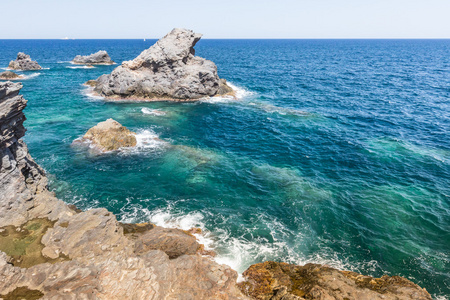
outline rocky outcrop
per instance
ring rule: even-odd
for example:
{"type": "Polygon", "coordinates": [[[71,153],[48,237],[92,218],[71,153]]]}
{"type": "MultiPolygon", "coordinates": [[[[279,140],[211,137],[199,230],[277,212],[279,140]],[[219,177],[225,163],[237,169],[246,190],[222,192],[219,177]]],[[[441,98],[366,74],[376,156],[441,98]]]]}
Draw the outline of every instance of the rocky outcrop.
{"type": "Polygon", "coordinates": [[[133,147],[137,145],[136,134],[132,132],[118,122],[112,119],[107,120],[99,123],[95,126],[88,130],[86,134],[83,136],[82,140],[89,141],[102,152],[118,150],[119,148],[128,147],[133,147]]]}
{"type": "Polygon", "coordinates": [[[303,299],[320,300],[348,299],[355,300],[404,300],[408,299],[423,300],[432,300],[428,292],[405,278],[397,276],[390,277],[386,275],[380,278],[375,278],[348,271],[342,271],[326,266],[314,264],[308,264],[304,266],[273,262],[266,262],[253,265],[243,273],[246,281],[239,283],[239,287],[243,293],[255,299],[264,300],[299,300],[303,299]]]}
{"type": "Polygon", "coordinates": [[[15,73],[10,71],[8,71],[0,73],[0,80],[14,80],[23,79],[24,77],[23,75],[19,75],[15,73]]]}
{"type": "Polygon", "coordinates": [[[15,61],[11,61],[9,64],[8,68],[14,70],[39,70],[43,68],[35,61],[32,61],[29,55],[25,54],[26,53],[19,52],[15,61]]]}
{"type": "Polygon", "coordinates": [[[114,64],[107,52],[103,50],[101,50],[96,53],[86,56],[77,55],[72,61],[72,63],[77,64],[97,65],[101,64],[102,65],[107,65],[114,64]]]}
{"type": "Polygon", "coordinates": [[[114,99],[150,100],[166,100],[185,101],[231,93],[234,91],[227,85],[225,80],[220,80],[217,73],[217,68],[215,64],[208,60],[195,56],[194,46],[200,40],[201,35],[190,30],[182,29],[174,29],[150,48],[142,52],[138,57],[131,61],[125,61],[110,74],[104,75],[98,78],[94,91],[102,96],[114,99]]]}
{"type": "Polygon", "coordinates": [[[181,230],[163,228],[150,224],[120,224],[113,214],[101,208],[82,212],[67,205],[55,197],[47,188],[47,181],[44,171],[31,159],[24,142],[19,139],[25,134],[23,110],[27,103],[19,93],[22,85],[18,83],[6,82],[0,84],[0,231],[0,298],[9,299],[186,299],[246,299],[236,287],[237,273],[229,268],[197,253],[202,249],[193,236],[181,230]]]}

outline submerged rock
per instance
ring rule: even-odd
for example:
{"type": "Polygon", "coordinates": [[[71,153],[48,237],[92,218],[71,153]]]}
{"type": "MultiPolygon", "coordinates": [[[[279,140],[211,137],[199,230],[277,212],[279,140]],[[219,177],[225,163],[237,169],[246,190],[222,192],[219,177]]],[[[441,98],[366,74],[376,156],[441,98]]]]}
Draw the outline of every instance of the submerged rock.
{"type": "Polygon", "coordinates": [[[144,100],[165,100],[184,101],[232,93],[232,89],[222,80],[218,77],[216,65],[211,61],[195,56],[194,46],[200,39],[202,35],[186,29],[174,29],[148,49],[144,51],[132,61],[125,61],[110,74],[103,75],[97,79],[95,91],[102,96],[121,99],[144,100]]]}
{"type": "Polygon", "coordinates": [[[315,264],[309,264],[302,266],[268,261],[250,266],[243,274],[245,281],[237,284],[243,293],[255,299],[266,300],[298,300],[302,299],[323,300],[345,299],[352,300],[404,300],[408,299],[423,300],[432,300],[428,292],[412,282],[402,277],[396,276],[391,277],[386,275],[380,278],[375,278],[348,271],[341,271],[327,266],[315,264]]]}
{"type": "Polygon", "coordinates": [[[85,64],[89,65],[100,64],[106,64],[104,65],[114,64],[107,52],[103,50],[101,50],[96,53],[86,56],[77,55],[72,61],[72,63],[77,64],[85,64]]]}
{"type": "Polygon", "coordinates": [[[136,134],[132,132],[118,122],[112,119],[107,120],[99,123],[95,126],[88,130],[86,134],[83,137],[84,140],[89,140],[95,146],[99,148],[102,152],[116,150],[120,148],[127,147],[132,147],[136,146],[137,142],[136,138],[136,134]]]}
{"type": "Polygon", "coordinates": [[[10,69],[17,70],[39,70],[43,68],[35,61],[32,61],[29,55],[25,54],[26,53],[19,52],[15,61],[11,61],[9,64],[8,68],[10,69]]]}
{"type": "Polygon", "coordinates": [[[15,80],[24,78],[24,76],[23,75],[19,75],[15,73],[10,71],[8,71],[0,73],[0,79],[3,80],[15,80]]]}

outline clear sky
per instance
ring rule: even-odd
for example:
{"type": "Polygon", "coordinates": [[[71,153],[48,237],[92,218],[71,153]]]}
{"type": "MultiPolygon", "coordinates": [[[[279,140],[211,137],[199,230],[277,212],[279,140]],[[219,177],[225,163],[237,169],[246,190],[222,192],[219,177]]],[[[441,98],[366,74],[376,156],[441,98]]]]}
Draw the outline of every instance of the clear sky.
{"type": "Polygon", "coordinates": [[[164,0],[4,0],[0,0],[1,27],[0,32],[0,39],[13,38],[154,38],[159,38],[175,27],[189,28],[204,34],[204,38],[450,38],[450,0],[265,0],[164,0]]]}

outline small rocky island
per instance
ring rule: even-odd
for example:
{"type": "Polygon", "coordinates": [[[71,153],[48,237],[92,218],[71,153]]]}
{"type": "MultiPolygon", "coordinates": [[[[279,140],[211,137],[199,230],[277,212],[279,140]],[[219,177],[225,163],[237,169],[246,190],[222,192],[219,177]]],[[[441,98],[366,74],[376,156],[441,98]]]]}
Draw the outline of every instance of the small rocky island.
{"type": "Polygon", "coordinates": [[[98,149],[102,152],[112,151],[117,150],[124,147],[133,147],[137,145],[136,134],[132,132],[118,122],[112,119],[107,120],[99,123],[95,126],[88,130],[86,134],[82,138],[83,141],[88,141],[98,149]]]}
{"type": "Polygon", "coordinates": [[[72,63],[76,64],[95,65],[109,65],[114,64],[107,52],[103,50],[102,50],[93,54],[86,56],[77,55],[72,61],[72,63]]]}
{"type": "Polygon", "coordinates": [[[10,71],[8,71],[0,73],[0,80],[16,80],[23,79],[24,77],[23,75],[19,75],[15,73],[10,71]]]}
{"type": "MultiPolygon", "coordinates": [[[[20,93],[21,83],[0,82],[0,299],[208,299],[315,300],[374,300],[431,300],[429,293],[409,280],[398,276],[375,278],[348,271],[340,271],[327,266],[312,264],[303,266],[274,262],[255,264],[243,273],[245,280],[237,285],[237,272],[225,265],[218,264],[191,233],[200,233],[196,228],[189,231],[160,227],[150,223],[126,224],[117,221],[116,216],[104,208],[100,208],[83,211],[56,198],[53,192],[48,191],[46,172],[31,158],[25,143],[21,140],[26,130],[23,125],[25,118],[23,111],[27,102],[20,93]]],[[[94,131],[110,127],[118,129],[118,134],[129,133],[113,120],[107,120],[94,131]]]]}
{"type": "Polygon", "coordinates": [[[142,52],[138,57],[131,61],[125,61],[110,74],[103,75],[96,80],[94,91],[100,95],[112,99],[124,99],[150,101],[166,100],[177,101],[186,101],[226,94],[233,94],[233,89],[228,86],[225,80],[218,77],[216,65],[211,61],[195,56],[194,46],[200,39],[202,35],[186,29],[174,29],[148,49],[142,52]]]}
{"type": "Polygon", "coordinates": [[[19,52],[15,61],[11,61],[9,64],[8,68],[14,70],[24,70],[22,71],[31,70],[39,70],[43,68],[35,61],[32,61],[29,55],[25,54],[26,53],[19,52]]]}

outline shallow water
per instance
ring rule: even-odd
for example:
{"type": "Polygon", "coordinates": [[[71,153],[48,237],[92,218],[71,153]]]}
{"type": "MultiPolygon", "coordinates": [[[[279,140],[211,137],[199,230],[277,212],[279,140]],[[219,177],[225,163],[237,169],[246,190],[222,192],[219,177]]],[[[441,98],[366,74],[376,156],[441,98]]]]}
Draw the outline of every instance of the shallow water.
{"type": "Polygon", "coordinates": [[[82,83],[109,72],[118,65],[73,69],[69,61],[76,55],[106,50],[116,63],[132,59],[155,41],[135,40],[1,40],[0,45],[0,67],[6,67],[19,51],[24,51],[46,68],[37,72],[21,72],[28,76],[22,91],[28,101],[25,139],[32,155],[49,173],[52,188],[59,197],[82,208],[105,207],[127,222],[151,221],[158,224],[188,228],[199,225],[206,231],[203,241],[219,253],[218,260],[241,272],[253,263],[271,259],[296,263],[317,262],[379,276],[384,272],[409,278],[437,296],[450,295],[450,77],[450,40],[201,40],[196,47],[198,55],[216,61],[220,75],[241,89],[240,100],[209,99],[195,103],[116,103],[89,96],[82,83]],[[91,127],[108,118],[113,118],[139,134],[139,147],[99,156],[71,144],[91,127]]]}

